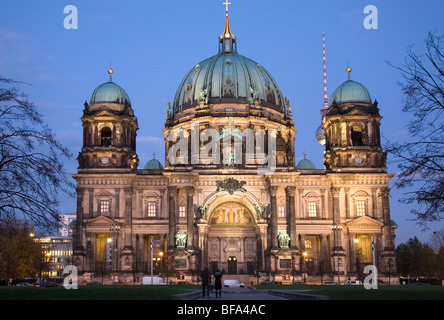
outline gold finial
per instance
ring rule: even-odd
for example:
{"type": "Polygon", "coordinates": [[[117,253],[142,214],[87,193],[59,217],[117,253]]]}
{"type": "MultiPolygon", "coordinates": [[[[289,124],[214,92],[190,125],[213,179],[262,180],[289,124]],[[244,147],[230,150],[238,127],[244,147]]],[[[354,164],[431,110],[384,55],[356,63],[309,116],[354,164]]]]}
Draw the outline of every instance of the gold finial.
{"type": "Polygon", "coordinates": [[[113,70],[111,66],[111,63],[110,66],[108,70],[109,78],[111,82],[112,80],[112,78],[113,70]]]}
{"type": "Polygon", "coordinates": [[[156,153],[156,152],[153,152],[153,156],[155,159],[156,153]]]}
{"type": "Polygon", "coordinates": [[[347,69],[346,67],[346,71],[348,74],[348,78],[350,81],[350,74],[352,70],[352,68],[348,65],[347,69]]]}
{"type": "Polygon", "coordinates": [[[304,158],[305,160],[306,156],[306,152],[303,152],[304,158]]]}

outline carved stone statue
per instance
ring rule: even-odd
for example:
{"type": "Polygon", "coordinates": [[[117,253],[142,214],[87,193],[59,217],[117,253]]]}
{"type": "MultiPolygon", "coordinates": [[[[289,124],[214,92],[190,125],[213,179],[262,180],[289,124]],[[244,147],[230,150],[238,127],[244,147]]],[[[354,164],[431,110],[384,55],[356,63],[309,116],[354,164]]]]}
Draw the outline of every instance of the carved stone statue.
{"type": "Polygon", "coordinates": [[[201,215],[201,219],[205,219],[206,212],[207,210],[207,206],[205,205],[200,205],[198,208],[201,215]]]}
{"type": "Polygon", "coordinates": [[[187,235],[185,232],[178,232],[175,237],[176,241],[176,247],[179,248],[185,248],[186,245],[187,235]]]}
{"type": "Polygon", "coordinates": [[[262,219],[265,218],[264,215],[266,207],[265,205],[257,205],[256,208],[257,217],[258,219],[262,219]]]}
{"type": "Polygon", "coordinates": [[[224,191],[228,191],[231,196],[235,191],[243,192],[246,193],[246,189],[242,187],[247,183],[244,181],[239,181],[233,178],[228,178],[228,179],[221,181],[216,181],[217,185],[217,192],[224,191]]]}
{"type": "Polygon", "coordinates": [[[249,104],[253,104],[256,101],[258,101],[258,94],[257,90],[256,90],[251,87],[250,88],[250,98],[248,100],[249,104]]]}
{"type": "Polygon", "coordinates": [[[289,248],[289,244],[290,240],[291,239],[287,233],[284,232],[279,234],[278,239],[280,248],[289,248]]]}
{"type": "Polygon", "coordinates": [[[205,102],[203,103],[208,104],[208,89],[206,88],[207,89],[203,89],[200,94],[199,101],[201,102],[205,102]]]}
{"type": "Polygon", "coordinates": [[[172,114],[172,106],[171,102],[168,102],[167,105],[167,117],[171,116],[172,114]]]}

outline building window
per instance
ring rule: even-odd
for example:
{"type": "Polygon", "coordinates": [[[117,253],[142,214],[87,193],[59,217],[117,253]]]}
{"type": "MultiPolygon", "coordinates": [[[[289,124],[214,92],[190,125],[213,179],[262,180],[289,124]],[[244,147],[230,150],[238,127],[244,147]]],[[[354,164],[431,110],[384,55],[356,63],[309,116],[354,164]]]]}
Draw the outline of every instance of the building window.
{"type": "Polygon", "coordinates": [[[359,126],[353,126],[351,129],[351,145],[354,146],[362,146],[363,144],[362,132],[362,128],[359,126]]]}
{"type": "Polygon", "coordinates": [[[308,216],[311,217],[316,217],[317,215],[317,205],[316,201],[308,201],[308,216]]]}
{"type": "Polygon", "coordinates": [[[312,249],[312,241],[310,240],[306,240],[304,241],[305,249],[312,249]]]}
{"type": "Polygon", "coordinates": [[[357,216],[364,216],[365,214],[365,200],[356,200],[356,212],[357,216]]]}
{"type": "Polygon", "coordinates": [[[155,217],[156,215],[156,202],[154,201],[148,201],[147,204],[147,216],[150,217],[155,217]]]}
{"type": "Polygon", "coordinates": [[[101,215],[109,215],[110,204],[110,200],[101,200],[100,203],[100,211],[101,215]]]}
{"type": "Polygon", "coordinates": [[[186,217],[186,207],[184,206],[180,206],[179,209],[179,217],[186,217]]]}
{"type": "Polygon", "coordinates": [[[278,209],[278,217],[283,218],[285,217],[285,206],[279,206],[278,209]]]}
{"type": "Polygon", "coordinates": [[[109,127],[105,127],[100,131],[101,141],[101,146],[103,147],[107,147],[111,146],[111,135],[112,133],[110,128],[109,127]]]}

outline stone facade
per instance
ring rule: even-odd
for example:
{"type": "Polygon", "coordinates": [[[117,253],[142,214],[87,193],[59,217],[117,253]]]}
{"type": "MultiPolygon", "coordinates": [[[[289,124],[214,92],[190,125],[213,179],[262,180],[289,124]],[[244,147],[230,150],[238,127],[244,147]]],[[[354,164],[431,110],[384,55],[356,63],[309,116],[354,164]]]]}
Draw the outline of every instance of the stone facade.
{"type": "MultiPolygon", "coordinates": [[[[84,145],[79,155],[79,169],[73,176],[77,183],[77,216],[74,240],[74,262],[82,276],[89,279],[105,274],[128,280],[155,272],[173,280],[182,279],[196,282],[202,268],[219,269],[234,276],[243,276],[244,281],[268,280],[286,283],[293,281],[320,282],[364,278],[363,269],[366,264],[376,264],[380,279],[386,283],[396,275],[394,255],[395,226],[390,219],[388,182],[394,175],[387,173],[384,153],[380,145],[379,130],[381,117],[376,102],[333,102],[323,122],[325,145],[324,169],[298,169],[294,161],[296,132],[289,100],[283,98],[275,85],[265,87],[263,92],[246,98],[229,96],[214,97],[202,94],[203,99],[168,109],[165,127],[165,168],[138,169],[136,146],[137,119],[129,102],[92,101],[85,104],[83,123],[84,145]],[[208,132],[222,142],[210,148],[208,132]],[[271,170],[263,170],[272,162],[271,170]]],[[[236,62],[227,58],[225,67],[236,67],[236,62]]],[[[236,57],[236,52],[226,49],[227,57],[236,57]]],[[[262,73],[264,68],[257,63],[257,69],[262,73]]],[[[224,86],[232,86],[231,82],[225,81],[224,86]]]]}

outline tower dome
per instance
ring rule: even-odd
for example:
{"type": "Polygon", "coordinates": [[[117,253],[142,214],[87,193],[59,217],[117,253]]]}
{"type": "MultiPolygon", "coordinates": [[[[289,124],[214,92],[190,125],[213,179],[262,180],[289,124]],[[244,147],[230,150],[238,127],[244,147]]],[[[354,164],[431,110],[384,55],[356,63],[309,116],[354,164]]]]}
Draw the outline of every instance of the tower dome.
{"type": "Polygon", "coordinates": [[[314,164],[311,160],[307,159],[306,158],[306,154],[304,151],[304,159],[300,160],[297,165],[296,168],[296,169],[301,170],[312,170],[316,169],[316,168],[314,164]]]}
{"type": "Polygon", "coordinates": [[[162,170],[163,168],[162,164],[155,158],[156,153],[153,153],[153,159],[149,160],[144,167],[145,170],[162,170]]]}
{"type": "Polygon", "coordinates": [[[242,104],[252,104],[256,101],[263,107],[267,107],[280,112],[284,112],[284,100],[281,92],[276,82],[269,72],[260,64],[248,58],[237,53],[236,46],[236,38],[231,32],[228,16],[225,20],[225,28],[223,33],[219,38],[219,53],[194,65],[180,83],[175,96],[171,112],[175,114],[197,106],[203,101],[207,104],[221,104],[225,103],[242,104]]]}
{"type": "Polygon", "coordinates": [[[350,79],[350,75],[351,69],[350,67],[347,68],[348,76],[348,80],[343,83],[337,88],[334,91],[330,98],[329,103],[329,107],[335,102],[337,103],[356,102],[372,103],[371,97],[366,87],[360,83],[350,79]]]}
{"type": "Polygon", "coordinates": [[[131,106],[131,102],[128,95],[124,89],[119,86],[119,85],[112,81],[112,74],[113,72],[111,68],[108,71],[110,77],[109,81],[98,86],[93,92],[90,99],[90,104],[103,103],[116,103],[131,106]]]}

